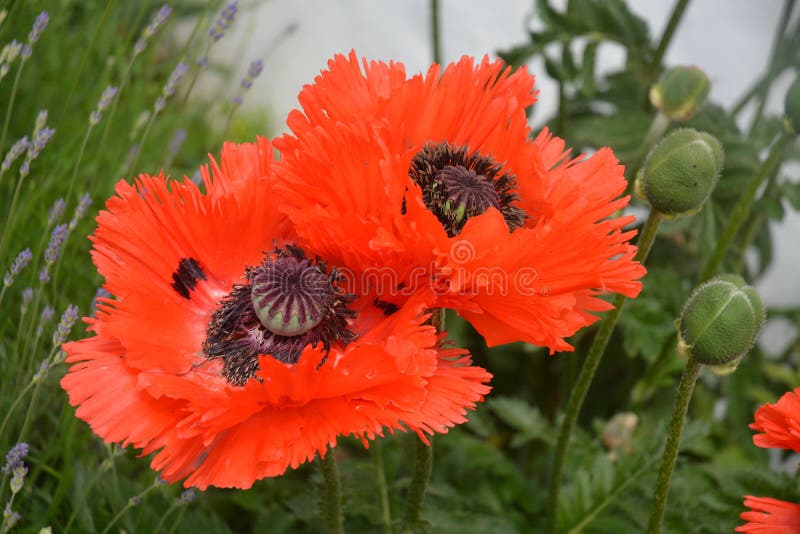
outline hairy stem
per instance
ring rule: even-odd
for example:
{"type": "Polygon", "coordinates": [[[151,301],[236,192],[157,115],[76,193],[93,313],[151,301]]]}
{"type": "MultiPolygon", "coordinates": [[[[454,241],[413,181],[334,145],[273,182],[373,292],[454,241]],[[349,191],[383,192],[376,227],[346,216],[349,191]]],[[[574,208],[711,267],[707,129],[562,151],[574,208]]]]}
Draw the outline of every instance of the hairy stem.
{"type": "MultiPolygon", "coordinates": [[[[548,513],[549,521],[549,532],[557,532],[557,515],[559,503],[561,477],[572,433],[575,427],[581,408],[607,345],[610,339],[623,306],[626,299],[625,295],[617,294],[612,301],[614,308],[610,310],[601,323],[568,401],[566,412],[560,428],[550,481],[548,513]]],[[[638,251],[635,259],[643,264],[655,239],[662,216],[656,210],[652,209],[638,240],[638,251]]]]}
{"type": "Polygon", "coordinates": [[[689,358],[681,378],[671,420],[669,425],[668,434],[651,509],[648,528],[648,534],[658,534],[661,530],[671,478],[678,452],[682,432],[689,404],[696,381],[702,365],[693,359],[689,358]]]}
{"type": "Polygon", "coordinates": [[[766,159],[757,172],[733,209],[729,220],[718,240],[712,253],[707,260],[700,274],[699,283],[705,282],[717,272],[732,242],[738,231],[747,218],[749,214],[757,192],[764,181],[779,165],[787,148],[795,140],[796,136],[785,131],[781,136],[772,146],[766,159]]]}
{"type": "Polygon", "coordinates": [[[343,533],[342,500],[342,494],[341,485],[338,467],[334,455],[333,450],[329,448],[324,456],[320,458],[320,463],[325,484],[324,493],[324,510],[326,531],[330,533],[343,533]]]}

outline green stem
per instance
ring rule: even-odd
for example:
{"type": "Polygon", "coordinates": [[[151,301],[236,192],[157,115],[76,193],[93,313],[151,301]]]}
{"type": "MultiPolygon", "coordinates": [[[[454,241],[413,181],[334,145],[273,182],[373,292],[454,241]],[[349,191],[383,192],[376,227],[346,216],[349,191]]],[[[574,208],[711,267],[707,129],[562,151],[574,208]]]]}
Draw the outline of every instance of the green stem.
{"type": "Polygon", "coordinates": [[[75,181],[77,177],[78,170],[80,167],[80,163],[84,154],[89,138],[93,129],[93,125],[90,123],[85,134],[75,162],[71,176],[68,183],[68,189],[64,198],[67,203],[69,203],[72,192],[74,188],[75,181]]]}
{"type": "Polygon", "coordinates": [[[141,504],[141,502],[146,495],[156,487],[160,485],[157,478],[155,482],[136,496],[129,499],[125,505],[110,521],[103,530],[101,534],[106,534],[124,515],[130,509],[141,504]]]}
{"type": "Polygon", "coordinates": [[[795,139],[794,135],[784,132],[771,148],[767,158],[756,173],[743,194],[733,209],[727,224],[717,241],[716,245],[701,271],[699,283],[705,282],[717,272],[736,234],[749,215],[756,194],[763,182],[780,163],[786,150],[795,139]]]}
{"type": "Polygon", "coordinates": [[[411,483],[409,487],[406,512],[404,524],[403,532],[410,533],[419,524],[424,501],[425,493],[431,476],[433,460],[433,447],[432,442],[426,445],[418,436],[415,440],[416,449],[416,453],[411,483]]]}
{"type": "Polygon", "coordinates": [[[681,378],[671,420],[669,425],[668,434],[651,509],[648,528],[648,534],[658,534],[661,530],[671,478],[679,448],[681,436],[689,404],[696,381],[702,365],[693,359],[689,358],[681,378]]]}
{"type": "MultiPolygon", "coordinates": [[[[26,62],[26,58],[22,57],[16,73],[14,82],[12,88],[8,106],[5,117],[3,126],[2,135],[0,135],[0,150],[5,149],[5,142],[7,137],[8,129],[16,95],[23,68],[26,62]]],[[[31,143],[34,141],[31,138],[31,143]]]]}
{"type": "Polygon", "coordinates": [[[665,53],[688,5],[689,0],[677,0],[672,12],[669,20],[655,52],[653,57],[652,66],[652,71],[654,74],[660,70],[661,64],[665,53]]]}
{"type": "Polygon", "coordinates": [[[391,513],[384,463],[382,446],[381,442],[376,440],[372,447],[375,464],[381,508],[381,516],[383,529],[386,534],[392,534],[391,523],[392,525],[391,513]]]}
{"type": "Polygon", "coordinates": [[[778,27],[775,33],[770,53],[770,57],[766,73],[764,77],[764,83],[759,84],[757,92],[758,102],[756,110],[751,121],[749,132],[752,134],[761,120],[769,94],[772,82],[776,77],[777,71],[779,70],[778,61],[778,57],[782,47],[784,35],[794,6],[795,0],[785,0],[782,11],[778,21],[778,27]]]}
{"type": "Polygon", "coordinates": [[[320,462],[325,485],[324,509],[326,530],[329,533],[343,533],[342,500],[342,493],[339,472],[332,448],[328,448],[324,457],[320,456],[320,462]]]}
{"type": "Polygon", "coordinates": [[[432,49],[433,63],[440,64],[442,59],[441,52],[440,20],[440,9],[439,0],[430,0],[431,24],[431,45],[432,49]]]}
{"type": "MultiPolygon", "coordinates": [[[[548,515],[549,519],[548,523],[550,532],[557,532],[557,516],[560,494],[560,481],[572,433],[587,393],[611,336],[626,299],[625,295],[617,294],[612,302],[614,306],[602,320],[569,398],[565,415],[560,428],[550,481],[548,515]]],[[[662,217],[657,211],[652,209],[637,242],[638,249],[635,260],[644,263],[655,239],[662,217]]]]}

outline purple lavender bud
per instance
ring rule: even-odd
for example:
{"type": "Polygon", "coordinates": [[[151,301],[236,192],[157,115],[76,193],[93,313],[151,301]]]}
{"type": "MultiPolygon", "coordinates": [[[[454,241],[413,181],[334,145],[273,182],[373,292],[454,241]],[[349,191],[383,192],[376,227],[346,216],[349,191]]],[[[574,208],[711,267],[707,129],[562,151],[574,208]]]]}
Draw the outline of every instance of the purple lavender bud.
{"type": "Polygon", "coordinates": [[[205,56],[196,60],[195,62],[198,67],[198,68],[203,69],[207,67],[209,62],[208,57],[206,54],[205,56]]]}
{"type": "Polygon", "coordinates": [[[141,496],[137,495],[132,497],[129,500],[129,504],[133,507],[139,506],[141,503],[141,496]]]}
{"type": "Polygon", "coordinates": [[[150,23],[146,26],[137,42],[135,43],[133,52],[135,56],[141,53],[145,50],[147,43],[155,34],[158,30],[166,21],[172,11],[171,7],[167,4],[164,4],[154,16],[150,23]]]}
{"type": "Polygon", "coordinates": [[[232,103],[237,107],[241,106],[243,102],[243,98],[241,95],[237,95],[233,97],[232,98],[232,103]]]}
{"type": "Polygon", "coordinates": [[[80,198],[73,217],[69,224],[68,228],[70,231],[75,229],[78,223],[86,214],[88,210],[92,203],[91,197],[87,192],[80,198]]]}
{"type": "Polygon", "coordinates": [[[256,60],[251,62],[246,75],[241,82],[241,87],[244,89],[250,89],[254,81],[261,73],[263,69],[263,62],[260,60],[256,60]]]}
{"type": "Polygon", "coordinates": [[[147,42],[144,39],[140,38],[136,41],[133,50],[134,57],[135,56],[140,54],[145,50],[147,42]]]}
{"type": "Polygon", "coordinates": [[[4,286],[8,287],[12,285],[14,280],[25,267],[30,263],[32,256],[30,249],[26,248],[18,254],[11,266],[9,271],[6,272],[4,276],[4,286]]]}
{"type": "Polygon", "coordinates": [[[111,297],[111,293],[101,286],[96,292],[96,293],[92,300],[91,305],[91,314],[93,317],[97,313],[98,305],[102,299],[108,299],[111,297]]]}
{"type": "Polygon", "coordinates": [[[8,170],[16,159],[29,148],[29,141],[27,136],[24,136],[15,143],[8,152],[3,160],[0,173],[8,170]]]}
{"type": "Polygon", "coordinates": [[[179,62],[170,75],[163,89],[162,94],[166,97],[172,96],[175,93],[177,86],[188,71],[188,65],[183,62],[179,62]]]}
{"type": "Polygon", "coordinates": [[[214,25],[210,28],[209,33],[215,43],[223,37],[225,32],[231,25],[234,21],[238,8],[238,0],[232,0],[223,8],[215,21],[214,25]]]}
{"type": "Polygon", "coordinates": [[[53,342],[55,346],[59,346],[64,343],[70,331],[77,320],[78,316],[78,307],[70,304],[67,307],[63,313],[58,326],[53,336],[53,342]]]}
{"type": "Polygon", "coordinates": [[[154,112],[157,114],[161,112],[165,108],[166,102],[165,98],[163,96],[159,96],[156,100],[154,106],[154,112]]]}
{"type": "Polygon", "coordinates": [[[44,255],[47,264],[50,265],[55,262],[66,239],[68,232],[68,224],[60,224],[52,231],[49,243],[44,255]]]}
{"type": "Polygon", "coordinates": [[[23,306],[27,306],[32,301],[33,297],[33,290],[31,287],[27,287],[21,292],[22,298],[22,302],[23,306]]]}
{"type": "Polygon", "coordinates": [[[11,509],[11,501],[9,500],[6,504],[3,513],[3,517],[4,531],[6,528],[9,530],[15,526],[23,517],[17,512],[11,509]]]}
{"type": "Polygon", "coordinates": [[[12,474],[12,478],[10,484],[10,488],[13,494],[18,493],[22,488],[24,484],[24,476],[28,473],[28,469],[23,465],[18,466],[13,469],[12,474]]]}
{"type": "Polygon", "coordinates": [[[35,383],[41,382],[46,377],[49,370],[50,366],[48,359],[45,359],[40,363],[40,367],[34,375],[32,381],[35,383]]]}
{"type": "Polygon", "coordinates": [[[37,134],[29,151],[31,154],[31,159],[35,159],[46,146],[52,138],[55,132],[54,128],[44,127],[37,134]]]}
{"type": "Polygon", "coordinates": [[[32,47],[28,44],[24,44],[21,51],[21,57],[26,60],[30,58],[32,54],[32,47]]]}
{"type": "Polygon", "coordinates": [[[60,219],[64,212],[66,207],[66,204],[63,198],[58,198],[54,203],[51,208],[49,212],[48,219],[48,227],[52,226],[56,222],[60,219]]]}
{"type": "Polygon", "coordinates": [[[108,108],[118,91],[118,87],[109,85],[103,92],[98,103],[95,111],[90,114],[90,124],[93,126],[97,125],[100,121],[103,113],[108,108]]]}
{"type": "Polygon", "coordinates": [[[40,110],[37,115],[35,123],[34,132],[34,138],[37,133],[45,127],[47,122],[48,116],[48,110],[40,110]]]}
{"type": "Polygon", "coordinates": [[[179,152],[187,137],[187,130],[182,128],[177,130],[174,134],[172,139],[169,144],[168,150],[171,155],[175,155],[179,152]]]}
{"type": "Polygon", "coordinates": [[[38,41],[42,32],[45,30],[49,23],[49,16],[46,11],[42,11],[37,17],[35,21],[31,30],[28,35],[28,43],[32,44],[38,41]]]}
{"type": "Polygon", "coordinates": [[[187,504],[191,502],[195,499],[196,493],[194,488],[188,488],[182,492],[178,500],[179,504],[187,504]]]}
{"type": "Polygon", "coordinates": [[[22,460],[29,454],[29,445],[24,442],[19,442],[12,447],[7,453],[5,458],[6,462],[1,472],[6,475],[11,474],[13,470],[20,466],[24,465],[22,460]]]}
{"type": "Polygon", "coordinates": [[[39,276],[39,280],[41,285],[43,285],[49,283],[50,279],[49,267],[48,266],[44,266],[40,271],[39,276]]]}
{"type": "Polygon", "coordinates": [[[40,323],[45,325],[52,320],[55,314],[55,309],[50,306],[45,306],[41,313],[40,318],[40,323]]]}

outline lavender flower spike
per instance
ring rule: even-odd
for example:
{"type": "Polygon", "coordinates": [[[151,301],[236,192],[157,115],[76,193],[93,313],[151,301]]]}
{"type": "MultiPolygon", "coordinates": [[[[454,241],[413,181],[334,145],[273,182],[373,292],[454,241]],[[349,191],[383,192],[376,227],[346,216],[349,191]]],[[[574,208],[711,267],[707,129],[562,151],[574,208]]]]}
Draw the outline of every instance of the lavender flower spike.
{"type": "Polygon", "coordinates": [[[58,326],[53,336],[53,342],[55,346],[59,346],[66,341],[66,339],[70,331],[77,320],[78,316],[78,307],[71,304],[69,304],[63,313],[58,326]]]}
{"type": "Polygon", "coordinates": [[[33,142],[28,147],[28,152],[25,160],[20,167],[20,176],[24,177],[28,175],[30,171],[30,163],[37,158],[40,153],[46,146],[52,138],[55,132],[54,128],[45,127],[39,130],[35,134],[33,142]]]}
{"type": "Polygon", "coordinates": [[[52,232],[48,246],[44,254],[47,265],[52,265],[56,260],[65,241],[68,233],[68,224],[60,224],[52,232]]]}
{"type": "Polygon", "coordinates": [[[69,224],[68,229],[70,231],[74,230],[77,225],[78,221],[82,219],[86,214],[88,210],[92,203],[91,197],[87,192],[80,198],[73,217],[69,224]]]}
{"type": "Polygon", "coordinates": [[[27,248],[20,252],[12,264],[9,270],[4,274],[4,286],[8,287],[12,285],[15,279],[20,273],[30,262],[32,258],[32,254],[29,248],[27,248]]]}
{"type": "Polygon", "coordinates": [[[109,107],[113,99],[116,95],[118,91],[118,87],[110,85],[105,88],[102,94],[95,110],[90,115],[90,125],[95,126],[99,123],[105,110],[109,107]]]}
{"type": "Polygon", "coordinates": [[[23,60],[27,60],[32,54],[32,45],[38,41],[43,31],[45,30],[49,23],[49,16],[46,11],[42,11],[35,20],[31,30],[28,35],[27,43],[22,48],[21,53],[23,60]]]}
{"type": "Polygon", "coordinates": [[[2,473],[8,475],[12,473],[12,471],[23,464],[23,459],[29,454],[29,445],[23,442],[19,442],[12,447],[7,453],[5,458],[6,462],[2,469],[2,473]]]}
{"type": "Polygon", "coordinates": [[[145,28],[134,46],[133,55],[135,56],[140,54],[145,50],[147,43],[164,23],[170,15],[173,9],[168,4],[164,4],[155,15],[149,24],[145,28]]]}
{"type": "Polygon", "coordinates": [[[48,218],[48,227],[52,226],[56,222],[60,219],[64,212],[66,207],[66,203],[63,198],[59,198],[53,204],[49,211],[48,218]]]}
{"type": "Polygon", "coordinates": [[[46,11],[42,11],[35,20],[32,28],[28,35],[28,43],[32,44],[38,41],[42,32],[45,30],[49,23],[49,16],[46,11]]]}
{"type": "Polygon", "coordinates": [[[214,42],[218,41],[223,37],[225,32],[232,24],[238,11],[238,0],[232,0],[224,7],[215,21],[214,25],[210,28],[209,33],[214,42]]]}
{"type": "Polygon", "coordinates": [[[27,136],[24,136],[13,145],[6,155],[0,167],[0,173],[5,172],[9,170],[14,161],[20,157],[29,147],[29,141],[27,136]]]}
{"type": "Polygon", "coordinates": [[[154,108],[155,113],[160,113],[166,107],[166,100],[176,92],[177,86],[188,71],[188,65],[183,62],[179,62],[170,75],[162,90],[162,96],[158,97],[155,103],[154,108]]]}
{"type": "Polygon", "coordinates": [[[241,81],[241,94],[237,95],[232,98],[233,104],[237,107],[242,105],[243,101],[243,93],[249,90],[256,78],[260,75],[263,70],[263,62],[260,60],[255,60],[251,62],[245,77],[241,81]]]}
{"type": "Polygon", "coordinates": [[[250,89],[254,81],[261,73],[263,69],[263,62],[260,60],[256,60],[251,62],[246,75],[241,82],[241,87],[244,89],[250,89]]]}

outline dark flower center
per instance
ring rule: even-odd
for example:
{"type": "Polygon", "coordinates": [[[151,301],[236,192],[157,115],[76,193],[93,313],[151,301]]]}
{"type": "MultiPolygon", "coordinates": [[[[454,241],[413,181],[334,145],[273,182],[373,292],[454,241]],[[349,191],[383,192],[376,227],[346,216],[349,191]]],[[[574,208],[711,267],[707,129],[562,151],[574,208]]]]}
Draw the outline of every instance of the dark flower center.
{"type": "Polygon", "coordinates": [[[470,217],[482,214],[491,207],[498,209],[503,216],[510,231],[523,226],[526,216],[525,212],[514,204],[518,200],[516,179],[514,175],[502,172],[502,166],[491,159],[476,152],[470,153],[467,146],[458,147],[447,143],[425,145],[414,157],[409,168],[409,175],[421,188],[425,205],[438,217],[450,237],[459,234],[470,217]]]}
{"type": "Polygon", "coordinates": [[[296,363],[305,346],[321,344],[326,352],[337,342],[346,345],[356,338],[356,334],[350,330],[348,320],[355,317],[356,313],[347,308],[354,296],[343,292],[340,286],[342,275],[335,269],[329,269],[323,261],[308,259],[300,248],[290,245],[283,249],[277,249],[257,267],[245,269],[246,284],[236,284],[213,314],[207,328],[203,349],[208,359],[224,358],[222,375],[233,385],[243,385],[257,373],[259,355],[269,355],[285,363],[296,363]]]}

